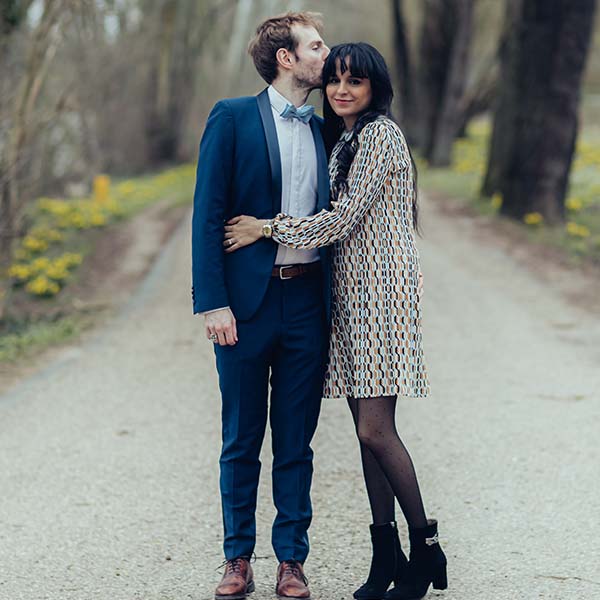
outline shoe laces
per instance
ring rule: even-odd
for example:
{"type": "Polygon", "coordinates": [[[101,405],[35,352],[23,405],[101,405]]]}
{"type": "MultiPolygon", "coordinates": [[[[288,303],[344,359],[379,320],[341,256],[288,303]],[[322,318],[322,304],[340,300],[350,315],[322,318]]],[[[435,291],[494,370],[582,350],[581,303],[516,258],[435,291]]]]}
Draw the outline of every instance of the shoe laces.
{"type": "Polygon", "coordinates": [[[241,574],[241,569],[244,559],[240,558],[235,559],[231,560],[226,563],[226,569],[228,574],[241,574]]]}
{"type": "Polygon", "coordinates": [[[229,574],[234,573],[238,574],[241,572],[241,568],[244,560],[250,563],[255,562],[256,558],[254,551],[250,557],[244,556],[237,557],[233,559],[228,560],[226,559],[218,566],[216,570],[218,570],[224,567],[226,568],[226,573],[229,574]]]}
{"type": "Polygon", "coordinates": [[[294,560],[284,561],[284,566],[283,570],[284,574],[288,575],[292,575],[298,579],[300,579],[306,585],[308,585],[308,580],[302,572],[299,561],[294,560]]]}

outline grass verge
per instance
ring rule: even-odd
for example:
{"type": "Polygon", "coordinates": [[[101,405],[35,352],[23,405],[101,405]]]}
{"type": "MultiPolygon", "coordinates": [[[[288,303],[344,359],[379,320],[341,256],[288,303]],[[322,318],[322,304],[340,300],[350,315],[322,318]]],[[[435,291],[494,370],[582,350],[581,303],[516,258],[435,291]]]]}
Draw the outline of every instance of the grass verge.
{"type": "MultiPolygon", "coordinates": [[[[547,226],[536,212],[526,215],[522,224],[523,231],[529,241],[561,249],[575,264],[585,260],[600,265],[600,129],[591,126],[581,130],[571,174],[568,196],[566,202],[567,218],[564,226],[547,226]]],[[[488,198],[482,197],[480,191],[486,167],[491,126],[489,120],[478,120],[469,125],[466,138],[457,140],[454,146],[451,167],[437,169],[429,168],[423,160],[418,161],[419,182],[425,191],[434,191],[437,195],[465,203],[481,214],[498,216],[503,199],[498,195],[488,198]]]]}
{"type": "Polygon", "coordinates": [[[47,348],[64,343],[77,337],[105,312],[104,308],[82,308],[77,299],[78,293],[93,294],[93,290],[88,290],[101,276],[98,263],[105,264],[104,270],[111,269],[106,258],[106,245],[117,262],[123,250],[123,223],[160,201],[161,211],[160,219],[174,220],[178,208],[191,203],[195,170],[193,165],[185,165],[158,173],[113,182],[106,176],[98,176],[91,197],[74,199],[42,198],[33,203],[28,216],[30,224],[26,235],[15,249],[14,262],[5,273],[0,273],[0,295],[4,291],[2,318],[0,322],[0,364],[8,364],[32,357],[47,348]],[[99,247],[104,247],[99,256],[94,255],[99,247]]]}

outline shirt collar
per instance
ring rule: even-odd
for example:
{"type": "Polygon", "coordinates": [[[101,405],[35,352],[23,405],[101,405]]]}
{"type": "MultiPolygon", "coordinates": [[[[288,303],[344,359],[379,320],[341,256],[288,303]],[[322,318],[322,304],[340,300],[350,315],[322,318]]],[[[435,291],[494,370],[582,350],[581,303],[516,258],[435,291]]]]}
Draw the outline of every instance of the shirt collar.
{"type": "Polygon", "coordinates": [[[273,87],[272,85],[269,85],[268,92],[270,103],[273,109],[279,114],[283,111],[288,104],[293,104],[273,87]]]}

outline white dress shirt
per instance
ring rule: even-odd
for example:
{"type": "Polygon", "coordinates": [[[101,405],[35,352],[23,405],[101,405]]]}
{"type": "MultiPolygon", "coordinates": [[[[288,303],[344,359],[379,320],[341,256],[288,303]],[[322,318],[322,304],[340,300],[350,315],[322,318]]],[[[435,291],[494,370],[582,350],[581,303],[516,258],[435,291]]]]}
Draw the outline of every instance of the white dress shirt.
{"type": "MultiPolygon", "coordinates": [[[[295,217],[302,217],[314,214],[316,209],[318,189],[317,161],[315,144],[310,125],[297,119],[284,118],[279,115],[290,102],[273,87],[269,86],[268,93],[273,113],[280,151],[282,182],[281,213],[295,217]]],[[[319,260],[318,250],[297,250],[280,245],[275,260],[275,265],[290,265],[302,263],[310,263],[319,260]]]]}

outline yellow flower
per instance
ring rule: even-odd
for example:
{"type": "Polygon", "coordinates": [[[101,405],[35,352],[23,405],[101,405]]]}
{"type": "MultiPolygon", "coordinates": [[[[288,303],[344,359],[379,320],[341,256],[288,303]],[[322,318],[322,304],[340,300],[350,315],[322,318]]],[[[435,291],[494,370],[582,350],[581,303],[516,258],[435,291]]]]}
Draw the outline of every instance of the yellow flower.
{"type": "Polygon", "coordinates": [[[50,260],[46,257],[39,257],[30,263],[30,267],[34,273],[40,273],[46,270],[50,265],[50,260]]]}
{"type": "Polygon", "coordinates": [[[8,272],[8,276],[22,282],[30,278],[32,271],[28,265],[20,264],[14,264],[9,268],[8,272]]]}
{"type": "Polygon", "coordinates": [[[503,200],[502,194],[498,193],[497,193],[492,196],[491,200],[491,204],[493,208],[497,210],[502,206],[503,200]]]}
{"type": "Polygon", "coordinates": [[[81,264],[83,259],[81,255],[75,253],[67,252],[62,255],[55,260],[55,263],[60,262],[59,264],[63,264],[66,268],[70,268],[77,265],[81,264]]]}
{"type": "Polygon", "coordinates": [[[110,177],[106,175],[99,175],[94,178],[93,183],[93,200],[99,203],[103,203],[107,201],[109,196],[110,190],[110,177]]]}
{"type": "Polygon", "coordinates": [[[87,221],[83,215],[79,213],[74,213],[71,217],[69,221],[70,225],[78,229],[85,229],[88,225],[87,221]]]}
{"type": "Polygon", "coordinates": [[[46,276],[51,279],[56,281],[60,281],[66,279],[69,274],[65,266],[57,261],[50,265],[46,270],[46,276]]]}
{"type": "Polygon", "coordinates": [[[60,286],[56,282],[49,280],[46,276],[40,275],[28,283],[25,288],[29,293],[40,296],[44,296],[55,295],[60,290],[60,286]]]}
{"type": "Polygon", "coordinates": [[[565,204],[566,208],[571,211],[578,211],[582,209],[583,205],[582,201],[579,198],[575,197],[570,197],[566,200],[565,204]]]}
{"type": "Polygon", "coordinates": [[[30,235],[39,239],[43,240],[47,242],[55,242],[64,240],[64,235],[60,231],[46,227],[36,227],[30,231],[30,235]]]}
{"type": "Polygon", "coordinates": [[[591,233],[588,227],[569,221],[566,225],[566,229],[568,234],[574,237],[586,238],[590,236],[591,233]]]}
{"type": "Polygon", "coordinates": [[[535,225],[540,225],[543,221],[543,216],[538,212],[531,212],[533,213],[528,213],[524,215],[523,220],[525,224],[534,226],[535,225]]]}
{"type": "Polygon", "coordinates": [[[24,248],[33,252],[40,252],[46,250],[48,247],[48,243],[44,240],[38,238],[31,235],[27,235],[24,239],[22,244],[24,248]]]}
{"type": "Polygon", "coordinates": [[[49,213],[56,216],[63,216],[67,214],[70,210],[69,203],[63,200],[56,200],[48,198],[40,198],[38,201],[38,208],[41,210],[49,213]]]}
{"type": "Polygon", "coordinates": [[[92,226],[97,227],[105,225],[107,220],[105,216],[101,213],[95,212],[90,217],[90,221],[89,221],[92,226]]]}

